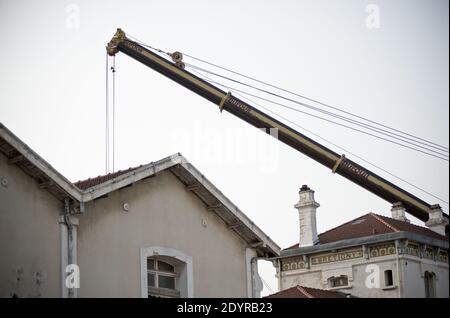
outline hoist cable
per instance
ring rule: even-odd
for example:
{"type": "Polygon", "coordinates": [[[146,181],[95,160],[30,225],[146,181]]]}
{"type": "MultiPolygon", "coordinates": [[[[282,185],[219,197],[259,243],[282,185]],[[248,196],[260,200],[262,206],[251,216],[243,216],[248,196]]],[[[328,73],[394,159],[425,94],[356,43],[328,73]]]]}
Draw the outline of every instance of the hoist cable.
{"type": "MultiPolygon", "coordinates": [[[[445,200],[431,193],[420,187],[419,187],[408,181],[371,162],[340,146],[334,143],[329,140],[324,138],[305,128],[292,121],[281,115],[276,113],[265,107],[254,102],[252,102],[256,105],[278,117],[296,126],[297,127],[306,131],[318,138],[338,148],[346,153],[351,155],[372,166],[397,179],[411,186],[420,191],[421,191],[446,204],[449,205],[448,201],[445,200]]],[[[239,96],[251,102],[252,101],[238,93],[235,93],[239,96]]]]}
{"type": "Polygon", "coordinates": [[[105,173],[107,174],[109,171],[109,85],[108,81],[109,75],[109,57],[107,53],[106,54],[106,75],[105,79],[106,85],[106,115],[106,124],[105,122],[106,129],[105,136],[106,140],[105,147],[105,173]]]}
{"type": "Polygon", "coordinates": [[[274,93],[242,82],[210,71],[190,64],[186,62],[186,66],[192,69],[195,69],[199,71],[205,72],[212,75],[220,77],[238,84],[243,85],[270,95],[295,103],[299,105],[313,110],[327,115],[350,123],[364,128],[395,139],[399,140],[403,142],[432,152],[444,156],[448,156],[448,154],[442,153],[438,151],[446,151],[431,145],[429,145],[419,141],[415,141],[413,139],[406,137],[400,135],[359,121],[340,115],[324,110],[308,104],[279,95],[274,93]],[[439,150],[434,150],[424,146],[418,145],[420,144],[426,145],[439,150]],[[409,140],[413,140],[414,142],[408,141],[409,140]]]}
{"type": "Polygon", "coordinates": [[[358,129],[354,127],[348,126],[338,122],[306,112],[300,110],[296,108],[283,104],[255,95],[242,90],[240,90],[218,82],[210,80],[208,82],[225,87],[225,88],[239,92],[249,96],[254,97],[279,106],[301,113],[312,117],[332,123],[358,132],[371,136],[375,138],[389,142],[399,146],[403,147],[425,154],[448,162],[450,160],[447,158],[445,158],[438,155],[409,146],[374,134],[358,129]]]}
{"type": "Polygon", "coordinates": [[[115,172],[115,97],[115,71],[116,73],[115,64],[115,56],[113,56],[113,61],[111,69],[112,73],[113,82],[112,95],[112,172],[115,172]]]}
{"type": "MultiPolygon", "coordinates": [[[[403,178],[398,176],[391,172],[375,164],[352,152],[345,148],[340,146],[333,142],[319,135],[291,120],[252,100],[235,91],[232,91],[233,93],[247,101],[259,107],[281,119],[286,121],[300,129],[301,129],[337,148],[343,151],[343,152],[361,160],[362,161],[387,174],[428,195],[448,205],[449,205],[449,202],[410,182],[403,178]]],[[[198,72],[194,72],[198,75],[205,80],[210,81],[211,79],[198,72]]],[[[219,83],[221,87],[228,88],[219,83]]]]}
{"type": "MultiPolygon", "coordinates": [[[[330,112],[329,116],[341,117],[356,122],[360,125],[365,125],[373,128],[399,137],[408,139],[413,141],[442,151],[446,150],[448,152],[449,148],[405,132],[388,126],[369,119],[319,101],[276,86],[256,79],[209,62],[197,58],[184,53],[185,56],[246,78],[282,91],[308,100],[329,108],[333,109],[366,121],[411,137],[416,139],[410,138],[390,132],[387,132],[383,129],[359,122],[343,116],[330,112]],[[425,143],[419,142],[418,140],[424,141],[425,143]],[[430,146],[433,145],[438,147],[430,146]]],[[[300,111],[297,109],[249,93],[241,90],[236,89],[209,79],[207,81],[231,90],[245,99],[250,100],[236,92],[238,92],[290,109],[336,124],[343,126],[398,145],[447,161],[447,159],[431,154],[421,150],[398,143],[394,141],[359,130],[353,127],[349,127],[315,115],[300,111]]],[[[310,133],[319,138],[376,168],[405,183],[447,204],[449,202],[442,199],[404,179],[372,163],[361,157],[306,129],[294,122],[282,116],[263,106],[253,102],[260,107],[286,121],[310,133]]],[[[159,53],[171,56],[171,54],[162,50],[154,48],[130,36],[129,36],[141,45],[159,53]]],[[[295,102],[299,102],[277,94],[267,91],[261,89],[245,83],[240,82],[241,85],[245,85],[272,95],[295,102]]],[[[239,81],[227,78],[222,75],[217,74],[217,76],[237,82],[239,81]]],[[[403,139],[392,137],[390,134],[390,137],[404,141],[403,139]]],[[[420,146],[420,147],[431,151],[433,150],[420,146]]],[[[432,152],[444,155],[435,151],[432,152]]],[[[197,67],[193,65],[186,65],[189,66],[197,67]]],[[[204,79],[205,75],[201,74],[204,79]]],[[[204,72],[212,72],[206,70],[204,72]]],[[[313,107],[315,106],[307,105],[313,107]]]]}
{"type": "MultiPolygon", "coordinates": [[[[212,66],[226,71],[243,77],[259,83],[282,91],[308,100],[329,108],[333,109],[352,116],[391,130],[391,131],[387,131],[381,128],[372,126],[328,111],[329,116],[337,117],[348,122],[351,121],[353,124],[362,126],[373,131],[376,129],[378,133],[384,132],[384,135],[388,134],[397,136],[398,138],[392,136],[388,136],[427,150],[432,151],[444,156],[446,155],[407,141],[400,138],[404,138],[414,142],[434,148],[440,151],[448,152],[449,148],[427,140],[377,122],[344,110],[305,96],[268,83],[243,74],[218,65],[198,58],[188,54],[183,55],[193,59],[212,66]],[[392,131],[395,131],[407,136],[397,134],[392,131]]],[[[238,81],[216,73],[203,69],[204,71],[223,78],[233,81],[242,85],[245,85],[264,92],[299,104],[305,107],[314,107],[286,97],[256,87],[249,84],[238,81]]],[[[149,49],[168,56],[172,54],[146,44],[138,39],[128,34],[126,36],[143,46],[149,49]]],[[[315,111],[327,112],[316,107],[315,111]]],[[[190,65],[191,66],[199,68],[198,66],[190,65]]]]}
{"type": "Polygon", "coordinates": [[[229,69],[210,62],[200,59],[188,54],[184,53],[184,57],[185,56],[226,71],[232,73],[259,83],[279,90],[316,103],[328,108],[333,109],[352,116],[383,127],[397,132],[433,145],[444,149],[448,151],[450,148],[438,144],[417,136],[408,133],[403,131],[369,119],[342,109],[319,101],[297,93],[293,92],[263,81],[257,79],[229,69]]]}

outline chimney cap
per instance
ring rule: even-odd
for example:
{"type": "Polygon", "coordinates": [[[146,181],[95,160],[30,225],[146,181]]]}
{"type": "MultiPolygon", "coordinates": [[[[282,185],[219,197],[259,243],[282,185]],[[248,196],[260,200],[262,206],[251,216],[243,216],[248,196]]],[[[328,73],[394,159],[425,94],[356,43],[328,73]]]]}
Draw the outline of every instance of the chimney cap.
{"type": "Polygon", "coordinates": [[[441,209],[441,206],[438,204],[434,204],[430,206],[430,210],[439,209],[441,209]]]}
{"type": "Polygon", "coordinates": [[[302,185],[301,189],[300,187],[300,192],[307,191],[311,190],[310,189],[306,184],[304,185],[302,185]]]}
{"type": "Polygon", "coordinates": [[[399,207],[397,208],[403,207],[403,203],[401,202],[394,202],[392,205],[393,208],[399,207]]]}

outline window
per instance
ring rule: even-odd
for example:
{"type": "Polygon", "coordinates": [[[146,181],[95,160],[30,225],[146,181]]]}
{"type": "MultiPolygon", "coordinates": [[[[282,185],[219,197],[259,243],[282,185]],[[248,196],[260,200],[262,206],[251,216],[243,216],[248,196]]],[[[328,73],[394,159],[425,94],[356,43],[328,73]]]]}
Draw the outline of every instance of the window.
{"type": "Polygon", "coordinates": [[[348,285],[348,277],[344,275],[336,277],[331,277],[329,280],[329,284],[330,288],[347,287],[348,285]]]}
{"type": "Polygon", "coordinates": [[[140,247],[141,289],[141,297],[145,298],[152,297],[175,297],[190,298],[194,297],[193,263],[192,256],[186,254],[181,251],[168,247],[154,246],[140,247]],[[174,279],[169,278],[160,280],[160,276],[174,277],[174,279]],[[159,286],[173,286],[172,282],[174,282],[174,289],[167,288],[159,286]],[[161,268],[161,261],[169,266],[163,264],[161,268]],[[169,270],[162,270],[165,268],[169,270]]]}
{"type": "Polygon", "coordinates": [[[390,287],[394,285],[393,278],[393,271],[391,270],[385,270],[384,273],[384,283],[385,287],[390,287]]]}
{"type": "Polygon", "coordinates": [[[426,271],[424,275],[425,291],[425,297],[428,298],[432,298],[436,297],[435,290],[435,274],[431,272],[426,271]]]}
{"type": "Polygon", "coordinates": [[[175,270],[175,266],[169,263],[168,261],[157,258],[147,258],[147,274],[148,296],[151,297],[179,297],[180,295],[179,291],[176,288],[177,284],[177,274],[175,270]]]}

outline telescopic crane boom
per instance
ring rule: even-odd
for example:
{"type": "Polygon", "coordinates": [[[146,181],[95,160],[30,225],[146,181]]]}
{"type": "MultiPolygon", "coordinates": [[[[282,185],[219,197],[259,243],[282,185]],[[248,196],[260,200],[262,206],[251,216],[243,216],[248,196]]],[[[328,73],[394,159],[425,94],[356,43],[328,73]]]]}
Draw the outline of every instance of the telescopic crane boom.
{"type": "MultiPolygon", "coordinates": [[[[425,222],[429,220],[429,214],[431,210],[440,209],[439,205],[431,205],[345,157],[336,153],[306,136],[234,96],[229,92],[225,92],[191,73],[185,70],[182,60],[182,54],[177,52],[172,54],[173,62],[163,58],[136,42],[128,38],[120,28],[107,45],[107,53],[112,56],[119,52],[124,53],[219,106],[220,111],[224,110],[258,128],[265,128],[267,133],[272,128],[278,129],[278,139],[293,148],[332,170],[333,173],[337,173],[391,203],[401,202],[408,212],[419,219],[425,222]]],[[[444,215],[446,219],[448,225],[448,215],[444,215]]]]}

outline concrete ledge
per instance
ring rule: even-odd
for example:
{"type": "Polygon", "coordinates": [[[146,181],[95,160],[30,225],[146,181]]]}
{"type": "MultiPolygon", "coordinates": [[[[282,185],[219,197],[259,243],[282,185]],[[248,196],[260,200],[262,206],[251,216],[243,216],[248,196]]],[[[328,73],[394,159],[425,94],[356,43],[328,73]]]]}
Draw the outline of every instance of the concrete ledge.
{"type": "Polygon", "coordinates": [[[293,256],[297,256],[331,250],[336,249],[340,249],[363,245],[379,243],[401,239],[406,239],[417,242],[438,247],[445,249],[449,249],[449,242],[440,240],[417,234],[408,232],[397,232],[393,233],[389,233],[371,236],[339,241],[325,244],[321,244],[314,246],[300,248],[287,250],[282,250],[279,257],[272,258],[275,259],[293,256]]]}

